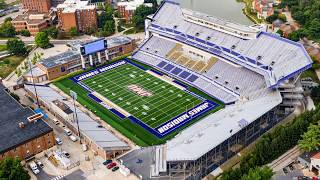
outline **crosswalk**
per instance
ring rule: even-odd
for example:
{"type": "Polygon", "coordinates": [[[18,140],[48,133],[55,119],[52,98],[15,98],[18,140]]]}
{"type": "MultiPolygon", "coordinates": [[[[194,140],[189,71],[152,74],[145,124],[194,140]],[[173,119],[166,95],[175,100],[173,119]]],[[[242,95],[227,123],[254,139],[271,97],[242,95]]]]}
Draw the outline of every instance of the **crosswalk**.
{"type": "Polygon", "coordinates": [[[62,179],[67,175],[60,175],[58,176],[57,176],[51,179],[52,180],[58,180],[62,179]]]}

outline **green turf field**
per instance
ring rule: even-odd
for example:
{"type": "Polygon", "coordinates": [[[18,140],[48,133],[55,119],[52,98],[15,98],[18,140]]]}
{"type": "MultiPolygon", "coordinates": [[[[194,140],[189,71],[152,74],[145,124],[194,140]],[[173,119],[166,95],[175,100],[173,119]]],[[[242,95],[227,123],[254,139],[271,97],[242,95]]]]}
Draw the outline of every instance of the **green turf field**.
{"type": "Polygon", "coordinates": [[[108,99],[129,113],[142,121],[150,127],[154,128],[182,113],[194,107],[204,101],[192,95],[187,92],[176,87],[130,64],[123,65],[95,76],[82,81],[86,85],[90,88],[108,99]],[[128,88],[131,85],[135,85],[153,95],[147,96],[141,96],[134,92],[128,88]]]}
{"type": "MultiPolygon", "coordinates": [[[[135,143],[140,146],[147,146],[166,143],[165,142],[172,138],[185,128],[196,122],[207,115],[215,112],[224,107],[223,103],[220,102],[199,90],[191,86],[188,86],[188,90],[196,94],[201,96],[206,99],[210,100],[219,104],[220,106],[210,111],[191,121],[185,125],[179,128],[163,138],[159,138],[152,134],[141,126],[133,122],[129,118],[122,119],[110,111],[106,108],[95,101],[88,96],[88,91],[70,79],[70,78],[84,73],[94,69],[95,68],[90,68],[86,70],[82,70],[60,78],[54,81],[54,85],[61,89],[64,93],[69,94],[71,90],[77,93],[78,97],[77,101],[87,108],[90,111],[95,114],[114,128],[120,132],[131,140],[135,143]]],[[[147,69],[151,69],[152,68],[135,60],[129,60],[147,69]]],[[[113,60],[105,64],[114,62],[122,58],[118,58],[117,60],[113,60]]]]}

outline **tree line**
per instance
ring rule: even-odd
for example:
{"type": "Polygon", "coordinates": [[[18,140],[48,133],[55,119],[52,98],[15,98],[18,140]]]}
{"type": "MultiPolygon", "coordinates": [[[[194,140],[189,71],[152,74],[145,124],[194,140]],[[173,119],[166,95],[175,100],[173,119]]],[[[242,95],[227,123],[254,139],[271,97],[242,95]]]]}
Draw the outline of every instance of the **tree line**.
{"type": "MultiPolygon", "coordinates": [[[[317,143],[310,141],[310,134],[314,135],[314,132],[310,133],[308,130],[309,125],[313,131],[315,129],[314,125],[318,124],[320,117],[320,112],[317,106],[316,110],[304,112],[299,116],[295,118],[290,122],[284,125],[278,126],[273,130],[265,134],[258,139],[254,147],[250,153],[243,155],[240,161],[240,166],[237,168],[227,170],[222,173],[221,178],[222,180],[226,180],[241,179],[240,177],[247,176],[250,172],[257,168],[265,165],[271,162],[276,159],[284,153],[295,146],[299,143],[299,147],[313,147],[311,148],[302,148],[302,150],[309,150],[315,147],[317,143]]],[[[316,132],[320,134],[317,130],[316,132]]],[[[319,135],[315,137],[320,137],[319,135]]],[[[317,127],[319,128],[319,124],[317,127]]]]}

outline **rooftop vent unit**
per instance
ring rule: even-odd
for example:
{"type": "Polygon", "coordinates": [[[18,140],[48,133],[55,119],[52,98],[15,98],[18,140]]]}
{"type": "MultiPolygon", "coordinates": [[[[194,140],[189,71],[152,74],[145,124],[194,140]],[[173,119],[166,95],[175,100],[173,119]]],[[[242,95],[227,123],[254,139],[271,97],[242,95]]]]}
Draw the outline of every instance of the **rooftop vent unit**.
{"type": "Polygon", "coordinates": [[[227,81],[225,81],[225,84],[229,84],[229,82],[227,81]]]}
{"type": "Polygon", "coordinates": [[[262,56],[258,55],[257,58],[257,60],[261,60],[262,58],[262,56]]]}
{"type": "Polygon", "coordinates": [[[19,122],[19,126],[21,129],[25,127],[25,126],[24,122],[19,122]]]}
{"type": "Polygon", "coordinates": [[[175,29],[179,26],[175,25],[174,24],[173,29],[175,29]]]}
{"type": "Polygon", "coordinates": [[[210,40],[212,38],[209,36],[205,39],[210,40]]]}
{"type": "Polygon", "coordinates": [[[216,76],[215,75],[215,79],[218,79],[220,77],[216,76]]]}
{"type": "Polygon", "coordinates": [[[235,49],[236,47],[236,45],[232,45],[231,48],[231,49],[235,49]]]}
{"type": "Polygon", "coordinates": [[[194,35],[198,37],[200,34],[199,32],[198,32],[194,35]]]}
{"type": "Polygon", "coordinates": [[[27,119],[30,123],[34,122],[34,123],[38,120],[42,118],[43,118],[43,114],[42,113],[38,113],[36,114],[35,114],[31,116],[30,115],[27,119]]]}
{"type": "Polygon", "coordinates": [[[275,63],[273,60],[270,65],[273,66],[275,63]]]}
{"type": "Polygon", "coordinates": [[[237,86],[234,88],[237,90],[241,89],[237,86]]]}

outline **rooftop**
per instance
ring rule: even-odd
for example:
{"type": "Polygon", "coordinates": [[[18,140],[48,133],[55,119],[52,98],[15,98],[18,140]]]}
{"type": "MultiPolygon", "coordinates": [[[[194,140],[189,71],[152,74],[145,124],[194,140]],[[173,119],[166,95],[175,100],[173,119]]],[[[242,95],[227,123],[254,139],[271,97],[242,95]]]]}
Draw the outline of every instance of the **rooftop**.
{"type": "Polygon", "coordinates": [[[88,1],[76,0],[67,0],[63,3],[58,5],[57,8],[58,9],[63,9],[63,13],[69,13],[74,12],[78,10],[91,10],[95,9],[95,6],[93,5],[89,5],[89,3],[88,1]]]}
{"type": "Polygon", "coordinates": [[[29,11],[25,13],[17,16],[17,17],[13,19],[13,22],[17,21],[21,22],[20,21],[26,22],[28,24],[38,24],[44,22],[46,22],[46,20],[50,19],[49,15],[45,13],[41,13],[32,11],[29,11]]]}
{"type": "Polygon", "coordinates": [[[5,87],[0,83],[0,104],[2,104],[0,107],[0,121],[1,127],[6,127],[1,129],[0,134],[0,153],[1,153],[16,147],[17,146],[25,143],[40,136],[52,131],[52,128],[46,123],[42,120],[39,120],[35,123],[29,123],[27,118],[35,114],[30,108],[23,107],[5,91],[5,87]],[[24,128],[20,128],[19,125],[20,122],[23,122],[25,126],[24,128]]]}
{"type": "Polygon", "coordinates": [[[72,61],[76,59],[80,59],[80,53],[77,51],[69,50],[67,51],[62,53],[51,57],[46,58],[39,62],[41,64],[45,67],[47,68],[51,68],[61,64],[68,63],[66,62],[72,61]]]}

